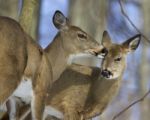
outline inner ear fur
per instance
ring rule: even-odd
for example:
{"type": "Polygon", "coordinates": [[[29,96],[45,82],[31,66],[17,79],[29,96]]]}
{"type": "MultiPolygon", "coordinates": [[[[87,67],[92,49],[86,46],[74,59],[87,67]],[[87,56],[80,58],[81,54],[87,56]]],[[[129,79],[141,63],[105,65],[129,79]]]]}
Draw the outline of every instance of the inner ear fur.
{"type": "Polygon", "coordinates": [[[53,18],[53,23],[57,29],[60,29],[67,28],[68,24],[68,20],[61,11],[57,10],[58,11],[55,11],[53,18]]]}
{"type": "Polygon", "coordinates": [[[123,47],[127,52],[134,51],[137,49],[140,43],[141,39],[141,35],[139,34],[136,35],[130,38],[122,44],[123,47]]]}

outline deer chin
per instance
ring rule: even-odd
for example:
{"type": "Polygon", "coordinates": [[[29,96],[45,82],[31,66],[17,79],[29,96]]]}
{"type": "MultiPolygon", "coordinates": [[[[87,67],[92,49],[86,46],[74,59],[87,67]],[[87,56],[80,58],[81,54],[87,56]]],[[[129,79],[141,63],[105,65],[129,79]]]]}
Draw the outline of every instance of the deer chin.
{"type": "Polygon", "coordinates": [[[101,66],[102,60],[103,59],[98,56],[96,56],[87,52],[88,53],[82,53],[74,54],[70,55],[67,63],[68,65],[75,64],[86,66],[91,67],[96,67],[100,68],[101,66]]]}

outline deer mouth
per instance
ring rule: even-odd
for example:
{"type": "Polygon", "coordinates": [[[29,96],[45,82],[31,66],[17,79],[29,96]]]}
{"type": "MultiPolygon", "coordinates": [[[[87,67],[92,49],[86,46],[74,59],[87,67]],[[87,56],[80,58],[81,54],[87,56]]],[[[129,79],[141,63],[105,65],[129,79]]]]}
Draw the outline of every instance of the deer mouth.
{"type": "Polygon", "coordinates": [[[102,59],[105,57],[99,54],[99,52],[100,54],[102,49],[104,48],[100,47],[97,47],[99,48],[89,49],[83,52],[79,52],[75,54],[70,55],[68,60],[67,63],[68,65],[75,64],[86,66],[91,67],[96,67],[100,68],[101,67],[102,59]]]}
{"type": "Polygon", "coordinates": [[[104,58],[104,55],[100,54],[101,52],[101,48],[97,48],[93,49],[90,49],[86,51],[85,52],[85,53],[90,54],[99,58],[104,58]]]}
{"type": "Polygon", "coordinates": [[[113,77],[113,73],[107,70],[102,70],[101,73],[102,77],[103,77],[107,79],[112,79],[113,77]]]}
{"type": "Polygon", "coordinates": [[[97,52],[93,50],[88,50],[90,51],[86,51],[90,54],[96,56],[98,56],[98,52],[97,52]]]}
{"type": "Polygon", "coordinates": [[[108,54],[108,50],[102,46],[97,47],[92,49],[87,50],[86,52],[97,57],[102,59],[103,58],[108,54]]]}

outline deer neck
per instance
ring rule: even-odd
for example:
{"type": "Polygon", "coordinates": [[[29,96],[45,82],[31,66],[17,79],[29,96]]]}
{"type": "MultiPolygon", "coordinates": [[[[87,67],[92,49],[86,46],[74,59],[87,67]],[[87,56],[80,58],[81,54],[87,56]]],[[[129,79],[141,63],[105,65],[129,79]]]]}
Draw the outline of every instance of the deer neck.
{"type": "Polygon", "coordinates": [[[62,72],[63,72],[67,65],[67,60],[69,56],[69,53],[68,55],[67,51],[64,50],[63,45],[62,39],[60,35],[59,34],[61,33],[58,33],[54,40],[45,50],[45,51],[47,54],[49,60],[52,66],[53,74],[53,80],[57,80],[62,72]]]}

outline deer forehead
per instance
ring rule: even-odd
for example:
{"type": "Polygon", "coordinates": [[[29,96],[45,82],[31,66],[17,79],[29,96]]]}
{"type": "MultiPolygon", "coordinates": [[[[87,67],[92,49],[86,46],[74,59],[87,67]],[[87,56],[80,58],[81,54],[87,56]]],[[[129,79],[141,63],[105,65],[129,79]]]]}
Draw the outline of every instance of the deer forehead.
{"type": "Polygon", "coordinates": [[[73,33],[73,32],[77,33],[80,32],[86,35],[88,34],[85,32],[80,28],[76,26],[70,26],[68,30],[68,31],[73,33]]]}
{"type": "Polygon", "coordinates": [[[72,26],[74,25],[70,26],[70,30],[71,29],[75,31],[82,31],[82,32],[84,31],[80,28],[76,26],[72,26]]]}
{"type": "Polygon", "coordinates": [[[123,56],[125,53],[122,46],[120,45],[116,45],[118,44],[114,45],[113,45],[106,49],[108,49],[108,56],[114,57],[119,56],[123,56]]]}

